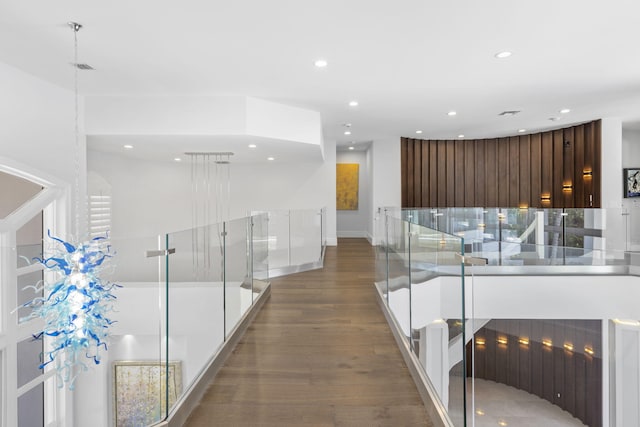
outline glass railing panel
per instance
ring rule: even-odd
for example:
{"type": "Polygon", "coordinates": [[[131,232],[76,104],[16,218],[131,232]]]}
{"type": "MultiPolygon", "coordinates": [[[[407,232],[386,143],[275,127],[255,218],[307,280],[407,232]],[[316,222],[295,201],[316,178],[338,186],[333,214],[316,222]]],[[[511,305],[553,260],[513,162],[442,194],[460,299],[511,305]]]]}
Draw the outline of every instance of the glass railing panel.
{"type": "Polygon", "coordinates": [[[166,235],[166,248],[174,252],[167,256],[169,264],[167,270],[168,299],[167,336],[163,344],[167,349],[167,365],[165,365],[167,386],[163,391],[168,394],[168,410],[170,411],[174,404],[184,391],[188,389],[206,366],[209,360],[217,351],[224,342],[224,330],[223,245],[224,231],[221,223],[173,233],[166,235]]]}
{"type": "Polygon", "coordinates": [[[290,232],[289,211],[269,211],[268,239],[269,265],[270,269],[276,269],[286,267],[291,265],[290,242],[290,232]]]}
{"type": "Polygon", "coordinates": [[[289,215],[290,225],[290,265],[299,265],[316,262],[321,259],[322,251],[322,216],[320,210],[292,210],[289,215]]]}
{"type": "Polygon", "coordinates": [[[387,240],[388,258],[388,283],[387,302],[390,310],[394,316],[406,339],[409,340],[410,336],[410,294],[409,235],[408,222],[390,216],[387,221],[388,229],[387,240]]]}
{"type": "Polygon", "coordinates": [[[251,307],[253,300],[253,283],[250,253],[250,224],[246,217],[224,223],[225,230],[224,247],[224,274],[225,322],[225,335],[229,336],[247,310],[251,307]]]}
{"type": "MultiPolygon", "coordinates": [[[[166,265],[164,256],[147,256],[147,251],[164,249],[164,240],[157,237],[120,238],[114,237],[109,242],[114,256],[102,271],[100,279],[123,286],[112,291],[116,298],[113,311],[108,316],[116,322],[111,326],[107,352],[102,353],[102,365],[109,366],[109,380],[113,386],[113,393],[108,406],[95,406],[88,418],[77,422],[90,424],[90,419],[106,419],[113,425],[149,425],[164,419],[166,415],[166,401],[163,393],[165,389],[164,366],[166,355],[166,340],[164,336],[166,327],[166,288],[164,273],[166,265]]],[[[86,373],[77,383],[76,394],[89,396],[95,394],[96,385],[84,376],[96,377],[97,373],[86,373]]],[[[98,379],[96,384],[105,384],[103,379],[98,379]]]]}
{"type": "MultiPolygon", "coordinates": [[[[268,233],[268,214],[264,213],[262,214],[252,215],[253,228],[252,233],[253,244],[252,242],[252,259],[253,267],[254,291],[257,285],[255,281],[264,281],[268,280],[269,270],[268,233]]],[[[258,294],[254,293],[254,300],[258,294]]],[[[260,287],[264,288],[264,282],[260,287]]]]}

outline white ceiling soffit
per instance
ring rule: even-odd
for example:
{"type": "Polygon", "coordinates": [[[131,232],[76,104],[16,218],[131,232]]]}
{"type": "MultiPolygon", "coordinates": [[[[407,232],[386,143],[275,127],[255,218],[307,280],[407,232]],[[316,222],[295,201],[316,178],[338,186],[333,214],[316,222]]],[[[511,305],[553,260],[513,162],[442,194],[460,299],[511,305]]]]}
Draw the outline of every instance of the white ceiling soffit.
{"type": "Polygon", "coordinates": [[[386,0],[262,1],[149,0],[97,2],[84,0],[0,2],[0,61],[72,90],[73,35],[65,22],[73,20],[85,25],[79,33],[79,62],[90,64],[96,70],[80,72],[80,89],[83,94],[107,96],[196,96],[245,95],[320,112],[325,136],[340,144],[417,135],[423,138],[481,138],[516,134],[519,128],[530,132],[606,117],[620,117],[625,125],[640,121],[640,56],[638,52],[640,4],[637,0],[539,0],[447,1],[403,0],[395,3],[386,0]],[[497,116],[504,110],[522,111],[512,118],[497,116]],[[501,50],[514,53],[504,60],[494,57],[501,50]],[[329,64],[323,68],[314,67],[314,60],[322,58],[329,64]],[[352,124],[346,136],[344,123],[352,124]],[[565,108],[572,112],[560,115],[559,111],[565,108]],[[348,106],[355,99],[359,106],[348,106]]]}

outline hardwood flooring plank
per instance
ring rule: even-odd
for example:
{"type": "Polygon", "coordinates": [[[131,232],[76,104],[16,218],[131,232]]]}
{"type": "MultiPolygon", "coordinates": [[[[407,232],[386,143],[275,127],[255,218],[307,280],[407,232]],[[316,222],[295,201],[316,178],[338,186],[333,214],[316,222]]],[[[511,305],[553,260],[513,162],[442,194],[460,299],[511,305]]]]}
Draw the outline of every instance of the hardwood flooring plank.
{"type": "Polygon", "coordinates": [[[365,239],[339,239],[338,247],[327,247],[323,269],[271,279],[271,296],[244,335],[185,424],[186,427],[231,426],[397,426],[404,425],[431,426],[418,393],[376,300],[373,285],[375,278],[375,251],[365,239]]]}

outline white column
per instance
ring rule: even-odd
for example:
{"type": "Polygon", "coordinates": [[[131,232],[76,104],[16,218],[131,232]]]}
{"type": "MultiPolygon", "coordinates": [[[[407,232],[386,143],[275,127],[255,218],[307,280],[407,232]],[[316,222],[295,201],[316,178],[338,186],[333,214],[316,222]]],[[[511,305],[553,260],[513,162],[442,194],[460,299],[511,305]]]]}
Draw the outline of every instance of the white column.
{"type": "Polygon", "coordinates": [[[434,387],[444,406],[448,408],[449,386],[449,365],[448,328],[447,323],[442,320],[437,320],[420,329],[419,358],[421,363],[424,367],[428,377],[434,387]]]}
{"type": "Polygon", "coordinates": [[[612,383],[611,388],[611,424],[620,427],[636,427],[640,425],[640,386],[640,322],[633,320],[629,321],[623,320],[613,320],[614,335],[613,352],[610,362],[612,383]]]}

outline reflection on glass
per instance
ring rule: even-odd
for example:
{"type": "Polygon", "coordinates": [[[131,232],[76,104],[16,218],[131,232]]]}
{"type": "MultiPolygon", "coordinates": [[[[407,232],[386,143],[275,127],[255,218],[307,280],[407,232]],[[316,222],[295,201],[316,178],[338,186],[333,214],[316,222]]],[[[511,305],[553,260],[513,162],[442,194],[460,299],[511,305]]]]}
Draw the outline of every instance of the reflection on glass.
{"type": "Polygon", "coordinates": [[[40,383],[22,395],[18,397],[18,427],[35,427],[44,426],[44,384],[40,383]]]}
{"type": "Polygon", "coordinates": [[[26,307],[22,307],[22,305],[38,297],[43,297],[43,281],[44,273],[41,269],[30,273],[19,275],[17,278],[17,298],[16,307],[19,307],[17,311],[17,316],[18,322],[23,323],[33,310],[33,308],[26,307]]]}
{"type": "Polygon", "coordinates": [[[18,387],[20,387],[42,374],[43,370],[38,368],[42,361],[43,344],[42,340],[35,340],[30,338],[17,343],[17,359],[18,363],[17,370],[17,381],[18,387]]]}

